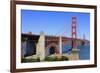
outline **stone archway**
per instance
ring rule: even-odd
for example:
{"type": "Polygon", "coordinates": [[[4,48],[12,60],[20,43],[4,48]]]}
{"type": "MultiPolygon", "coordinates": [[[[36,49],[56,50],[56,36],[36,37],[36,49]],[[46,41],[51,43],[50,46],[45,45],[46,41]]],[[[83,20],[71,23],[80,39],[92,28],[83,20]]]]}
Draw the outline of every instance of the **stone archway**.
{"type": "Polygon", "coordinates": [[[59,48],[57,44],[53,43],[50,44],[46,47],[45,52],[46,56],[53,54],[59,54],[59,48]]]}
{"type": "Polygon", "coordinates": [[[51,46],[49,49],[49,53],[51,54],[55,54],[55,47],[51,46]]]}

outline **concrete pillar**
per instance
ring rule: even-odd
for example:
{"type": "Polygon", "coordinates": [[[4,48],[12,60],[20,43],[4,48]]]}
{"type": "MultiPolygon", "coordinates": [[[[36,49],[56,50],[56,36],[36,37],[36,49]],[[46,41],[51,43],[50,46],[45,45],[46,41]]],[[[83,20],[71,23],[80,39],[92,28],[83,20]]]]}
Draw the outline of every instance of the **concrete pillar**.
{"type": "Polygon", "coordinates": [[[79,60],[79,49],[75,48],[73,48],[72,51],[71,56],[71,60],[79,60]]]}
{"type": "Polygon", "coordinates": [[[45,37],[43,32],[41,32],[40,35],[38,42],[36,46],[36,53],[37,55],[40,59],[40,61],[43,61],[45,57],[45,37]]]}
{"type": "Polygon", "coordinates": [[[62,37],[60,35],[59,44],[59,51],[61,55],[62,53],[62,37]]]}
{"type": "Polygon", "coordinates": [[[21,41],[21,57],[24,58],[25,53],[26,55],[26,50],[27,38],[25,38],[24,41],[21,41]]]}

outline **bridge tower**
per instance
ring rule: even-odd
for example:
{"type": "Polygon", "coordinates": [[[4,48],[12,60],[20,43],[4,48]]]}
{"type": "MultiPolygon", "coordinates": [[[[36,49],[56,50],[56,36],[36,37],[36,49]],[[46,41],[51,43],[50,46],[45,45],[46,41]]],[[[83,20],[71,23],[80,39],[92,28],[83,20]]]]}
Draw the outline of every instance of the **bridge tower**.
{"type": "MultiPolygon", "coordinates": [[[[76,17],[72,17],[72,32],[71,30],[72,35],[72,39],[76,39],[77,37],[77,25],[76,27],[77,22],[77,18],[76,17]]],[[[74,40],[73,40],[72,44],[72,48],[76,48],[77,46],[74,40]]]]}
{"type": "Polygon", "coordinates": [[[79,55],[78,51],[79,51],[77,48],[77,41],[75,40],[77,37],[77,18],[76,17],[72,17],[72,26],[71,24],[72,30],[71,29],[72,37],[72,47],[71,60],[79,60],[79,55]]]}
{"type": "Polygon", "coordinates": [[[83,40],[85,40],[85,34],[83,34],[83,40]]]}
{"type": "Polygon", "coordinates": [[[86,45],[85,43],[86,37],[85,39],[85,34],[83,34],[83,44],[81,45],[86,45]]]}

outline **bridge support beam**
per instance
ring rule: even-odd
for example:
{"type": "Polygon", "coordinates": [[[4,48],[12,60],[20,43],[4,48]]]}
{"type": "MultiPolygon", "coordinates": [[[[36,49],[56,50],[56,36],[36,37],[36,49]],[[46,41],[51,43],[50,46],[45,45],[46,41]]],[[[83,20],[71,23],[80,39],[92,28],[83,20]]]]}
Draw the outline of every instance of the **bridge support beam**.
{"type": "MultiPolygon", "coordinates": [[[[77,46],[76,42],[77,44],[76,40],[72,40],[72,51],[71,56],[72,60],[79,60],[79,51],[78,53],[79,49],[78,51],[77,46]]],[[[77,23],[77,18],[76,17],[72,17],[72,38],[75,39],[77,38],[77,25],[76,27],[77,23]]]]}
{"type": "Polygon", "coordinates": [[[41,32],[40,35],[40,37],[37,44],[36,49],[37,47],[36,52],[38,58],[39,56],[40,61],[43,61],[45,57],[45,37],[43,32],[41,32]]]}
{"type": "Polygon", "coordinates": [[[21,58],[22,60],[25,56],[26,50],[25,51],[26,47],[26,42],[27,44],[26,40],[27,42],[26,38],[25,40],[21,42],[21,58]]]}
{"type": "Polygon", "coordinates": [[[60,35],[59,44],[59,53],[62,54],[62,37],[60,35]]]}
{"type": "Polygon", "coordinates": [[[71,56],[71,60],[79,60],[79,49],[75,48],[73,48],[72,51],[71,56]]]}

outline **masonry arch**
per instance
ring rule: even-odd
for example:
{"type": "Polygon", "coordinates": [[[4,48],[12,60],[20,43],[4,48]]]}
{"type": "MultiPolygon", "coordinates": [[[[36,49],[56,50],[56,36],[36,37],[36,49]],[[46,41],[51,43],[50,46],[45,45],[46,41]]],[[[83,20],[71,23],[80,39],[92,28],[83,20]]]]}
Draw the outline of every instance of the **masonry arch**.
{"type": "Polygon", "coordinates": [[[53,43],[50,44],[46,47],[45,52],[46,56],[54,54],[58,54],[59,52],[59,48],[57,44],[53,43]]]}

